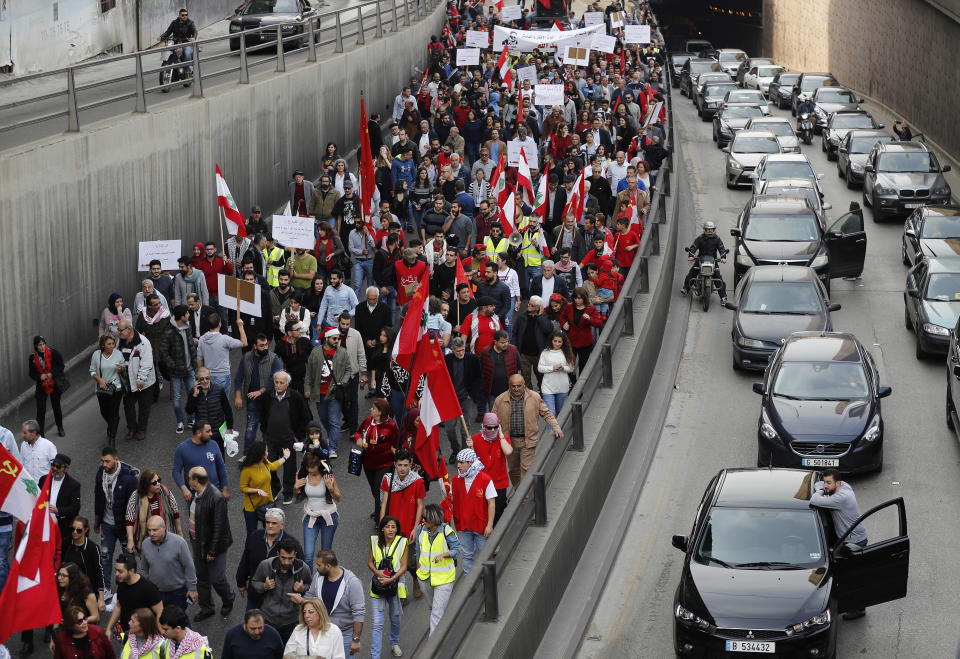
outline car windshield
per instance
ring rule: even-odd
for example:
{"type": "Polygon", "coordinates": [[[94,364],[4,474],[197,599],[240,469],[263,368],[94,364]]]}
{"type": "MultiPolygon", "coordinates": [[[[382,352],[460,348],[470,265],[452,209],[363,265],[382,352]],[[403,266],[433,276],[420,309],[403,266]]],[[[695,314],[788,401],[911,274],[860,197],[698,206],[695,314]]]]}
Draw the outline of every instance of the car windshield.
{"type": "Polygon", "coordinates": [[[951,238],[960,238],[960,216],[943,216],[931,215],[924,220],[920,234],[920,238],[940,239],[951,238]]]}
{"type": "Polygon", "coordinates": [[[805,214],[797,215],[765,215],[755,214],[750,216],[743,235],[744,240],[787,242],[808,242],[818,240],[819,236],[818,226],[814,216],[805,214]]]}
{"type": "Polygon", "coordinates": [[[734,140],[731,150],[732,153],[779,153],[780,149],[779,144],[774,136],[766,137],[742,136],[738,135],[734,140]]]}
{"type": "Polygon", "coordinates": [[[817,102],[822,103],[856,104],[857,100],[853,93],[848,90],[832,89],[823,89],[817,93],[817,102]]]}
{"type": "Polygon", "coordinates": [[[694,75],[711,71],[719,71],[722,69],[717,62],[691,62],[689,63],[690,67],[690,74],[694,75]]]}
{"type": "Polygon", "coordinates": [[[936,173],[940,171],[938,163],[934,155],[928,152],[920,151],[916,152],[893,152],[880,154],[877,170],[883,172],[914,173],[936,173]]]}
{"type": "Polygon", "coordinates": [[[822,310],[819,296],[812,281],[805,282],[753,282],[744,296],[740,307],[743,312],[763,314],[790,314],[819,315],[822,310]]]}
{"type": "Polygon", "coordinates": [[[694,557],[695,561],[703,565],[718,564],[731,568],[758,569],[807,569],[823,565],[826,555],[815,512],[811,510],[788,510],[757,508],[718,508],[712,508],[694,557]]]}
{"type": "Polygon", "coordinates": [[[766,102],[761,93],[751,90],[745,91],[730,92],[726,100],[728,103],[739,102],[761,102],[765,104],[766,102]]]}
{"type": "Polygon", "coordinates": [[[811,207],[818,209],[820,202],[819,196],[816,190],[810,187],[783,187],[769,186],[764,189],[764,194],[778,194],[799,195],[804,196],[809,200],[811,207]]]}
{"type": "Polygon", "coordinates": [[[877,142],[885,142],[894,140],[889,136],[867,136],[853,138],[850,142],[849,152],[851,153],[864,154],[869,153],[877,142]]]}
{"type": "Polygon", "coordinates": [[[693,56],[689,54],[683,54],[681,55],[675,55],[671,57],[674,67],[682,67],[683,64],[693,56]]]}
{"type": "Polygon", "coordinates": [[[855,115],[835,115],[830,125],[830,129],[870,128],[873,127],[872,119],[866,115],[853,114],[855,115]]]}
{"type": "Polygon", "coordinates": [[[820,87],[834,86],[836,82],[829,79],[821,77],[805,77],[801,86],[801,91],[808,92],[813,91],[820,87]]]}
{"type": "Polygon", "coordinates": [[[762,66],[758,68],[757,76],[762,77],[772,77],[783,71],[783,67],[775,66],[762,66]]]}
{"type": "Polygon", "coordinates": [[[763,174],[765,179],[782,178],[802,178],[815,180],[815,176],[809,163],[805,161],[782,161],[778,162],[767,162],[763,174]]]}
{"type": "Polygon", "coordinates": [[[933,273],[929,278],[925,295],[925,300],[936,301],[960,302],[960,273],[933,273]]]}
{"type": "Polygon", "coordinates": [[[297,0],[252,0],[242,12],[247,15],[281,13],[286,13],[299,14],[299,9],[297,0]]]}
{"type": "MultiPolygon", "coordinates": [[[[750,107],[734,107],[726,108],[723,112],[723,118],[727,119],[736,118],[749,118],[762,116],[762,110],[758,107],[752,106],[750,107]]],[[[767,129],[765,125],[763,129],[767,129]]]]}
{"type": "Polygon", "coordinates": [[[725,84],[719,85],[713,85],[709,84],[705,86],[704,93],[703,95],[706,97],[711,97],[722,96],[731,88],[729,83],[725,84]]]}
{"type": "Polygon", "coordinates": [[[719,61],[724,63],[728,63],[739,62],[743,61],[748,58],[745,53],[741,52],[735,52],[733,53],[727,52],[725,53],[720,53],[719,57],[719,61]]]}
{"type": "Polygon", "coordinates": [[[782,86],[791,86],[795,84],[799,78],[799,74],[781,74],[778,82],[782,86]]]}
{"type": "Polygon", "coordinates": [[[863,367],[859,362],[784,362],[777,373],[771,391],[774,396],[802,400],[858,400],[866,398],[870,393],[863,367]]]}
{"type": "MultiPolygon", "coordinates": [[[[761,122],[752,124],[749,128],[760,130],[767,130],[778,136],[796,136],[793,127],[787,122],[776,121],[774,122],[761,122]]],[[[752,116],[759,116],[757,115],[749,115],[752,116]]]]}

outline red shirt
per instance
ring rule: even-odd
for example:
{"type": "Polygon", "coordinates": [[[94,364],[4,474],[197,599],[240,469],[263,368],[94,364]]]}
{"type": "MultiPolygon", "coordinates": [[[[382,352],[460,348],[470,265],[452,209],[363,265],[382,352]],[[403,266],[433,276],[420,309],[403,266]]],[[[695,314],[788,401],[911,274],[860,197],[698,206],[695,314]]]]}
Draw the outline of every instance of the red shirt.
{"type": "Polygon", "coordinates": [[[217,296],[219,293],[217,275],[220,274],[233,275],[233,268],[231,264],[227,263],[220,257],[215,257],[212,262],[208,258],[204,258],[195,267],[199,268],[204,274],[209,296],[217,296]]]}
{"type": "Polygon", "coordinates": [[[460,331],[469,346],[474,339],[473,334],[473,321],[475,316],[478,316],[476,341],[472,348],[474,353],[479,355],[485,347],[492,345],[495,332],[501,329],[499,322],[490,317],[479,315],[479,309],[468,315],[462,322],[460,331]]]}
{"type": "MultiPolygon", "coordinates": [[[[506,489],[509,485],[509,478],[507,468],[506,458],[502,450],[499,439],[489,442],[482,437],[482,433],[477,433],[472,437],[473,449],[484,466],[483,472],[490,476],[496,489],[506,489]]],[[[509,437],[505,435],[506,441],[510,443],[509,437]]]]}
{"type": "MultiPolygon", "coordinates": [[[[387,514],[396,517],[400,522],[401,528],[398,532],[407,537],[419,521],[415,517],[417,509],[417,500],[425,499],[426,495],[424,480],[420,477],[411,485],[397,492],[390,492],[387,510],[387,514]]],[[[388,474],[382,479],[380,487],[381,492],[389,492],[390,488],[389,483],[394,474],[388,474]]]]}
{"type": "Polygon", "coordinates": [[[483,533],[489,521],[487,497],[485,493],[487,485],[492,481],[491,477],[483,470],[478,473],[474,479],[468,492],[465,486],[465,480],[457,475],[452,479],[453,497],[453,515],[456,528],[460,531],[472,531],[478,533],[483,533]]]}
{"type": "Polygon", "coordinates": [[[638,235],[629,229],[626,234],[618,233],[615,237],[614,258],[620,266],[626,268],[631,266],[638,250],[627,250],[626,248],[634,245],[638,245],[640,240],[638,235]]]}
{"type": "Polygon", "coordinates": [[[398,433],[397,425],[392,421],[381,422],[373,426],[372,417],[368,417],[361,424],[354,436],[355,441],[363,439],[366,445],[363,456],[364,470],[373,471],[391,467],[393,462],[393,454],[391,448],[396,444],[398,433]]]}
{"type": "Polygon", "coordinates": [[[397,305],[406,305],[412,298],[413,294],[408,295],[405,286],[415,284],[420,281],[423,274],[427,268],[427,264],[418,259],[412,266],[408,265],[402,260],[397,261],[394,265],[396,275],[397,305]]]}

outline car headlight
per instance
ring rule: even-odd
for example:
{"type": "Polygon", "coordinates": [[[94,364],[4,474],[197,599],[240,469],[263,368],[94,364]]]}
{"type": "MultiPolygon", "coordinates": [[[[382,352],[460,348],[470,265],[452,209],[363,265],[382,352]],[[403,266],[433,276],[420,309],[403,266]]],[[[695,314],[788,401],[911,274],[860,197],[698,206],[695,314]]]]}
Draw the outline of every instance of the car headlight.
{"type": "Polygon", "coordinates": [[[862,164],[856,163],[851,161],[850,164],[850,168],[854,171],[861,172],[865,169],[864,168],[862,164]]]}
{"type": "Polygon", "coordinates": [[[232,33],[243,31],[241,25],[235,24],[231,24],[229,27],[229,32],[232,33]]]}
{"type": "Polygon", "coordinates": [[[707,621],[701,618],[688,610],[678,603],[675,610],[675,616],[679,621],[696,626],[702,629],[709,629],[712,625],[707,621]]]}
{"type": "Polygon", "coordinates": [[[875,192],[882,195],[896,195],[896,189],[891,186],[880,184],[882,183],[877,183],[874,188],[875,192]]]}
{"type": "Polygon", "coordinates": [[[949,336],[950,331],[948,328],[930,323],[923,323],[923,329],[926,333],[939,336],[949,336]]]}
{"type": "MultiPolygon", "coordinates": [[[[720,122],[720,131],[724,133],[732,133],[730,125],[724,122],[720,122]]],[[[936,194],[936,191],[933,192],[936,194]]]]}
{"type": "Polygon", "coordinates": [[[742,347],[755,348],[765,348],[764,344],[762,341],[741,336],[737,339],[737,343],[742,347]]]}
{"type": "Polygon", "coordinates": [[[728,159],[728,168],[732,170],[738,170],[738,171],[743,169],[742,165],[739,162],[732,158],[728,159]]]}
{"type": "Polygon", "coordinates": [[[829,257],[828,252],[823,248],[810,263],[809,267],[816,269],[825,267],[829,261],[829,257]]]}
{"type": "Polygon", "coordinates": [[[880,415],[876,414],[871,421],[866,430],[863,434],[862,439],[868,442],[872,442],[878,438],[880,434],[880,415]]]}
{"type": "Polygon", "coordinates": [[[710,100],[706,101],[706,107],[710,108],[714,108],[718,107],[719,103],[719,101],[708,101],[710,100]]]}
{"type": "Polygon", "coordinates": [[[814,628],[829,625],[831,621],[831,616],[829,608],[821,613],[805,621],[787,627],[785,631],[788,636],[797,633],[814,628]]]}
{"type": "Polygon", "coordinates": [[[948,184],[944,184],[943,186],[933,189],[932,192],[933,195],[950,195],[951,189],[948,184]]]}
{"type": "Polygon", "coordinates": [[[745,254],[738,254],[736,257],[736,264],[744,266],[753,266],[754,262],[752,258],[745,254]]]}

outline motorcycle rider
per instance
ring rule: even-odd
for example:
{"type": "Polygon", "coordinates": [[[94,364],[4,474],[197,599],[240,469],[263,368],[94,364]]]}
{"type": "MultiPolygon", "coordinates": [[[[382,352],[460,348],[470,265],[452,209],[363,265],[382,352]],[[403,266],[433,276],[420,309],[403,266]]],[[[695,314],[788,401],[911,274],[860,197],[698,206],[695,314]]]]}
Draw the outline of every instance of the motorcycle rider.
{"type": "Polygon", "coordinates": [[[814,105],[811,98],[805,98],[797,107],[796,111],[797,123],[797,132],[801,132],[802,115],[807,113],[810,117],[811,123],[813,123],[814,105]]]}
{"type": "MultiPolygon", "coordinates": [[[[165,31],[160,35],[159,39],[162,43],[171,37],[175,43],[188,43],[196,40],[197,34],[197,29],[195,24],[189,17],[187,9],[180,8],[178,18],[173,20],[165,31]]],[[[192,62],[193,54],[193,46],[188,45],[183,47],[183,60],[186,62],[192,62]]],[[[192,74],[192,67],[188,65],[184,68],[187,75],[192,74]]]]}
{"type": "MultiPolygon", "coordinates": [[[[726,263],[727,250],[716,232],[715,222],[707,221],[703,223],[703,233],[696,238],[691,246],[687,249],[689,262],[694,260],[694,264],[689,271],[680,290],[681,295],[686,296],[689,291],[690,283],[699,273],[699,262],[695,260],[695,256],[711,256],[719,259],[721,263],[726,263]]],[[[713,277],[715,286],[723,305],[727,301],[725,283],[718,268],[715,268],[713,277]]]]}

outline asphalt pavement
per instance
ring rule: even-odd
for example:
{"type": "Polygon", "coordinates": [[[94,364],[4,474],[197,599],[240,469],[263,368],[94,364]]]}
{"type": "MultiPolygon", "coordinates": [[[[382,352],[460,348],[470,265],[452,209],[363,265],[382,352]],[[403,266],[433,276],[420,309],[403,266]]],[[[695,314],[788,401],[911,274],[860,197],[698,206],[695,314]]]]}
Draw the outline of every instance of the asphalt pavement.
{"type": "MultiPolygon", "coordinates": [[[[867,256],[862,280],[833,280],[831,301],[843,304],[832,318],[836,330],[853,332],[872,353],[878,365],[882,384],[892,385],[893,395],[883,401],[885,428],[884,468],[881,473],[850,479],[862,511],[895,497],[905,497],[911,543],[910,575],[907,598],[869,608],[866,617],[853,621],[838,621],[838,657],[955,657],[959,633],[948,621],[960,606],[960,592],[952,586],[957,574],[953,553],[960,537],[953,513],[960,505],[960,447],[944,423],[945,363],[942,357],[919,362],[914,356],[915,336],[903,325],[903,294],[906,269],[900,262],[901,221],[873,222],[871,209],[865,209],[867,256]]],[[[761,376],[731,370],[731,312],[714,303],[707,314],[693,306],[675,389],[655,456],[622,546],[577,656],[585,658],[634,657],[657,659],[673,655],[673,599],[683,565],[683,554],[671,546],[671,535],[689,533],[697,507],[710,478],[724,467],[756,467],[759,398],[750,388],[761,376]]],[[[751,196],[747,189],[727,190],[723,178],[724,155],[711,139],[712,124],[700,120],[689,98],[674,93],[675,133],[685,152],[678,172],[688,177],[693,196],[688,200],[698,228],[706,219],[714,220],[728,249],[734,244],[728,231],[751,196]]],[[[859,190],[849,191],[821,150],[818,135],[810,146],[801,145],[816,172],[822,173],[826,200],[834,205],[828,218],[836,218],[862,196],[859,190]]],[[[864,106],[890,129],[893,117],[869,103],[864,106]]],[[[732,258],[721,269],[728,286],[732,286],[732,258]]],[[[789,110],[773,110],[774,115],[790,117],[789,110]]],[[[692,304],[678,294],[674,304],[692,304]]],[[[680,237],[688,245],[696,234],[680,237]]]]}

